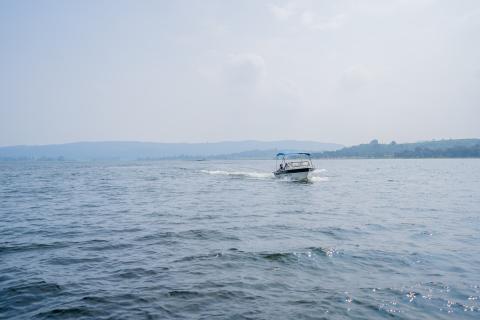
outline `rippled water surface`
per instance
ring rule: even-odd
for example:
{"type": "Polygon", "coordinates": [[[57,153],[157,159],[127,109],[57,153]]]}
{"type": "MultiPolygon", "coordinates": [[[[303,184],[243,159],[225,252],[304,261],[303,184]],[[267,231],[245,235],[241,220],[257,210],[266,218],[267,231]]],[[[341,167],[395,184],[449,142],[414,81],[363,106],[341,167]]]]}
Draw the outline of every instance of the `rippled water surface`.
{"type": "Polygon", "coordinates": [[[384,318],[413,319],[480,319],[480,160],[317,160],[312,183],[296,183],[272,178],[272,161],[34,162],[0,163],[0,318],[102,318],[123,319],[127,318],[260,319],[376,319],[384,318]]]}

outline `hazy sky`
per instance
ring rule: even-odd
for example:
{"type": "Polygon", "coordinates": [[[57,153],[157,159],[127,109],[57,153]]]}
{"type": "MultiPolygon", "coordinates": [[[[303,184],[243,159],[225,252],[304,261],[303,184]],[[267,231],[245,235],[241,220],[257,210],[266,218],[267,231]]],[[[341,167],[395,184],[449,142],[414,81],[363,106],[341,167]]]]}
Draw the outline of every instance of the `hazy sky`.
{"type": "Polygon", "coordinates": [[[98,140],[125,140],[169,142],[197,142],[254,139],[268,140],[295,139],[354,144],[377,138],[384,143],[394,140],[400,142],[439,138],[480,137],[480,0],[269,1],[87,1],[30,1],[2,0],[0,4],[0,145],[57,143],[98,140]]]}

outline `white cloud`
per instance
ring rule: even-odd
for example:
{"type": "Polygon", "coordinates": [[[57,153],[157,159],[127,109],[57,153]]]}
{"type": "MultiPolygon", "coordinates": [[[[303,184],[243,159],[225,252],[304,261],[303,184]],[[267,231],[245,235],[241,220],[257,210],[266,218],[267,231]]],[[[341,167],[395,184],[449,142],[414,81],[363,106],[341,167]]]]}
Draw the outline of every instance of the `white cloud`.
{"type": "Polygon", "coordinates": [[[331,12],[327,13],[324,9],[320,10],[314,3],[304,2],[296,2],[294,3],[289,3],[283,6],[272,4],[269,5],[270,11],[275,18],[280,21],[287,21],[308,28],[318,30],[327,30],[340,28],[344,25],[347,19],[347,13],[339,13],[331,12]]]}
{"type": "Polygon", "coordinates": [[[369,69],[362,65],[357,65],[347,68],[343,73],[340,82],[341,87],[349,91],[354,91],[359,89],[367,85],[372,78],[372,74],[369,69]]]}
{"type": "Polygon", "coordinates": [[[242,88],[259,86],[262,82],[266,74],[266,69],[265,62],[262,56],[248,53],[244,53],[240,54],[234,54],[230,55],[228,61],[225,66],[224,71],[226,79],[231,86],[242,88]]]}
{"type": "Polygon", "coordinates": [[[306,26],[311,26],[314,24],[315,16],[313,12],[311,11],[304,11],[301,16],[301,19],[302,23],[306,26]]]}
{"type": "Polygon", "coordinates": [[[475,76],[479,81],[480,79],[480,68],[476,70],[475,72],[475,76]]]}
{"type": "Polygon", "coordinates": [[[305,10],[301,16],[301,21],[303,25],[309,28],[319,30],[328,30],[337,29],[341,27],[345,24],[347,19],[347,15],[342,13],[335,15],[331,17],[319,17],[319,15],[309,10],[305,10]]]}
{"type": "Polygon", "coordinates": [[[295,13],[292,5],[288,5],[283,7],[272,4],[269,7],[270,11],[274,16],[276,18],[279,20],[283,21],[287,20],[295,13]]]}

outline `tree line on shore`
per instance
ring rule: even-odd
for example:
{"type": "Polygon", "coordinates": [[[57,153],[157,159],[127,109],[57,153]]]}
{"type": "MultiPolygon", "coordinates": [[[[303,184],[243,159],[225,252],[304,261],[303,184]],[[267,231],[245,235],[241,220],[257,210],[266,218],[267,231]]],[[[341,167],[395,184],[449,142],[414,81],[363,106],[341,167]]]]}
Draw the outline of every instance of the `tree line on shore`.
{"type": "Polygon", "coordinates": [[[414,143],[398,144],[394,141],[387,144],[379,143],[376,139],[367,144],[362,144],[350,147],[346,147],[335,151],[328,151],[311,154],[315,158],[480,158],[480,139],[457,139],[430,141],[414,143]]]}

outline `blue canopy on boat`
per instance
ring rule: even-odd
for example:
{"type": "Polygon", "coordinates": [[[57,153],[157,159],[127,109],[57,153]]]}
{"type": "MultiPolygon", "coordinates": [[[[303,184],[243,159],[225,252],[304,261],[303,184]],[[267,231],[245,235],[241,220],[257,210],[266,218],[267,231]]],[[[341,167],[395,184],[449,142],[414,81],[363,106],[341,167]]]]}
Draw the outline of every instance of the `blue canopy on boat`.
{"type": "Polygon", "coordinates": [[[276,157],[282,156],[297,155],[302,155],[311,156],[311,154],[310,153],[302,152],[293,152],[289,153],[279,152],[281,153],[277,153],[276,157]]]}

